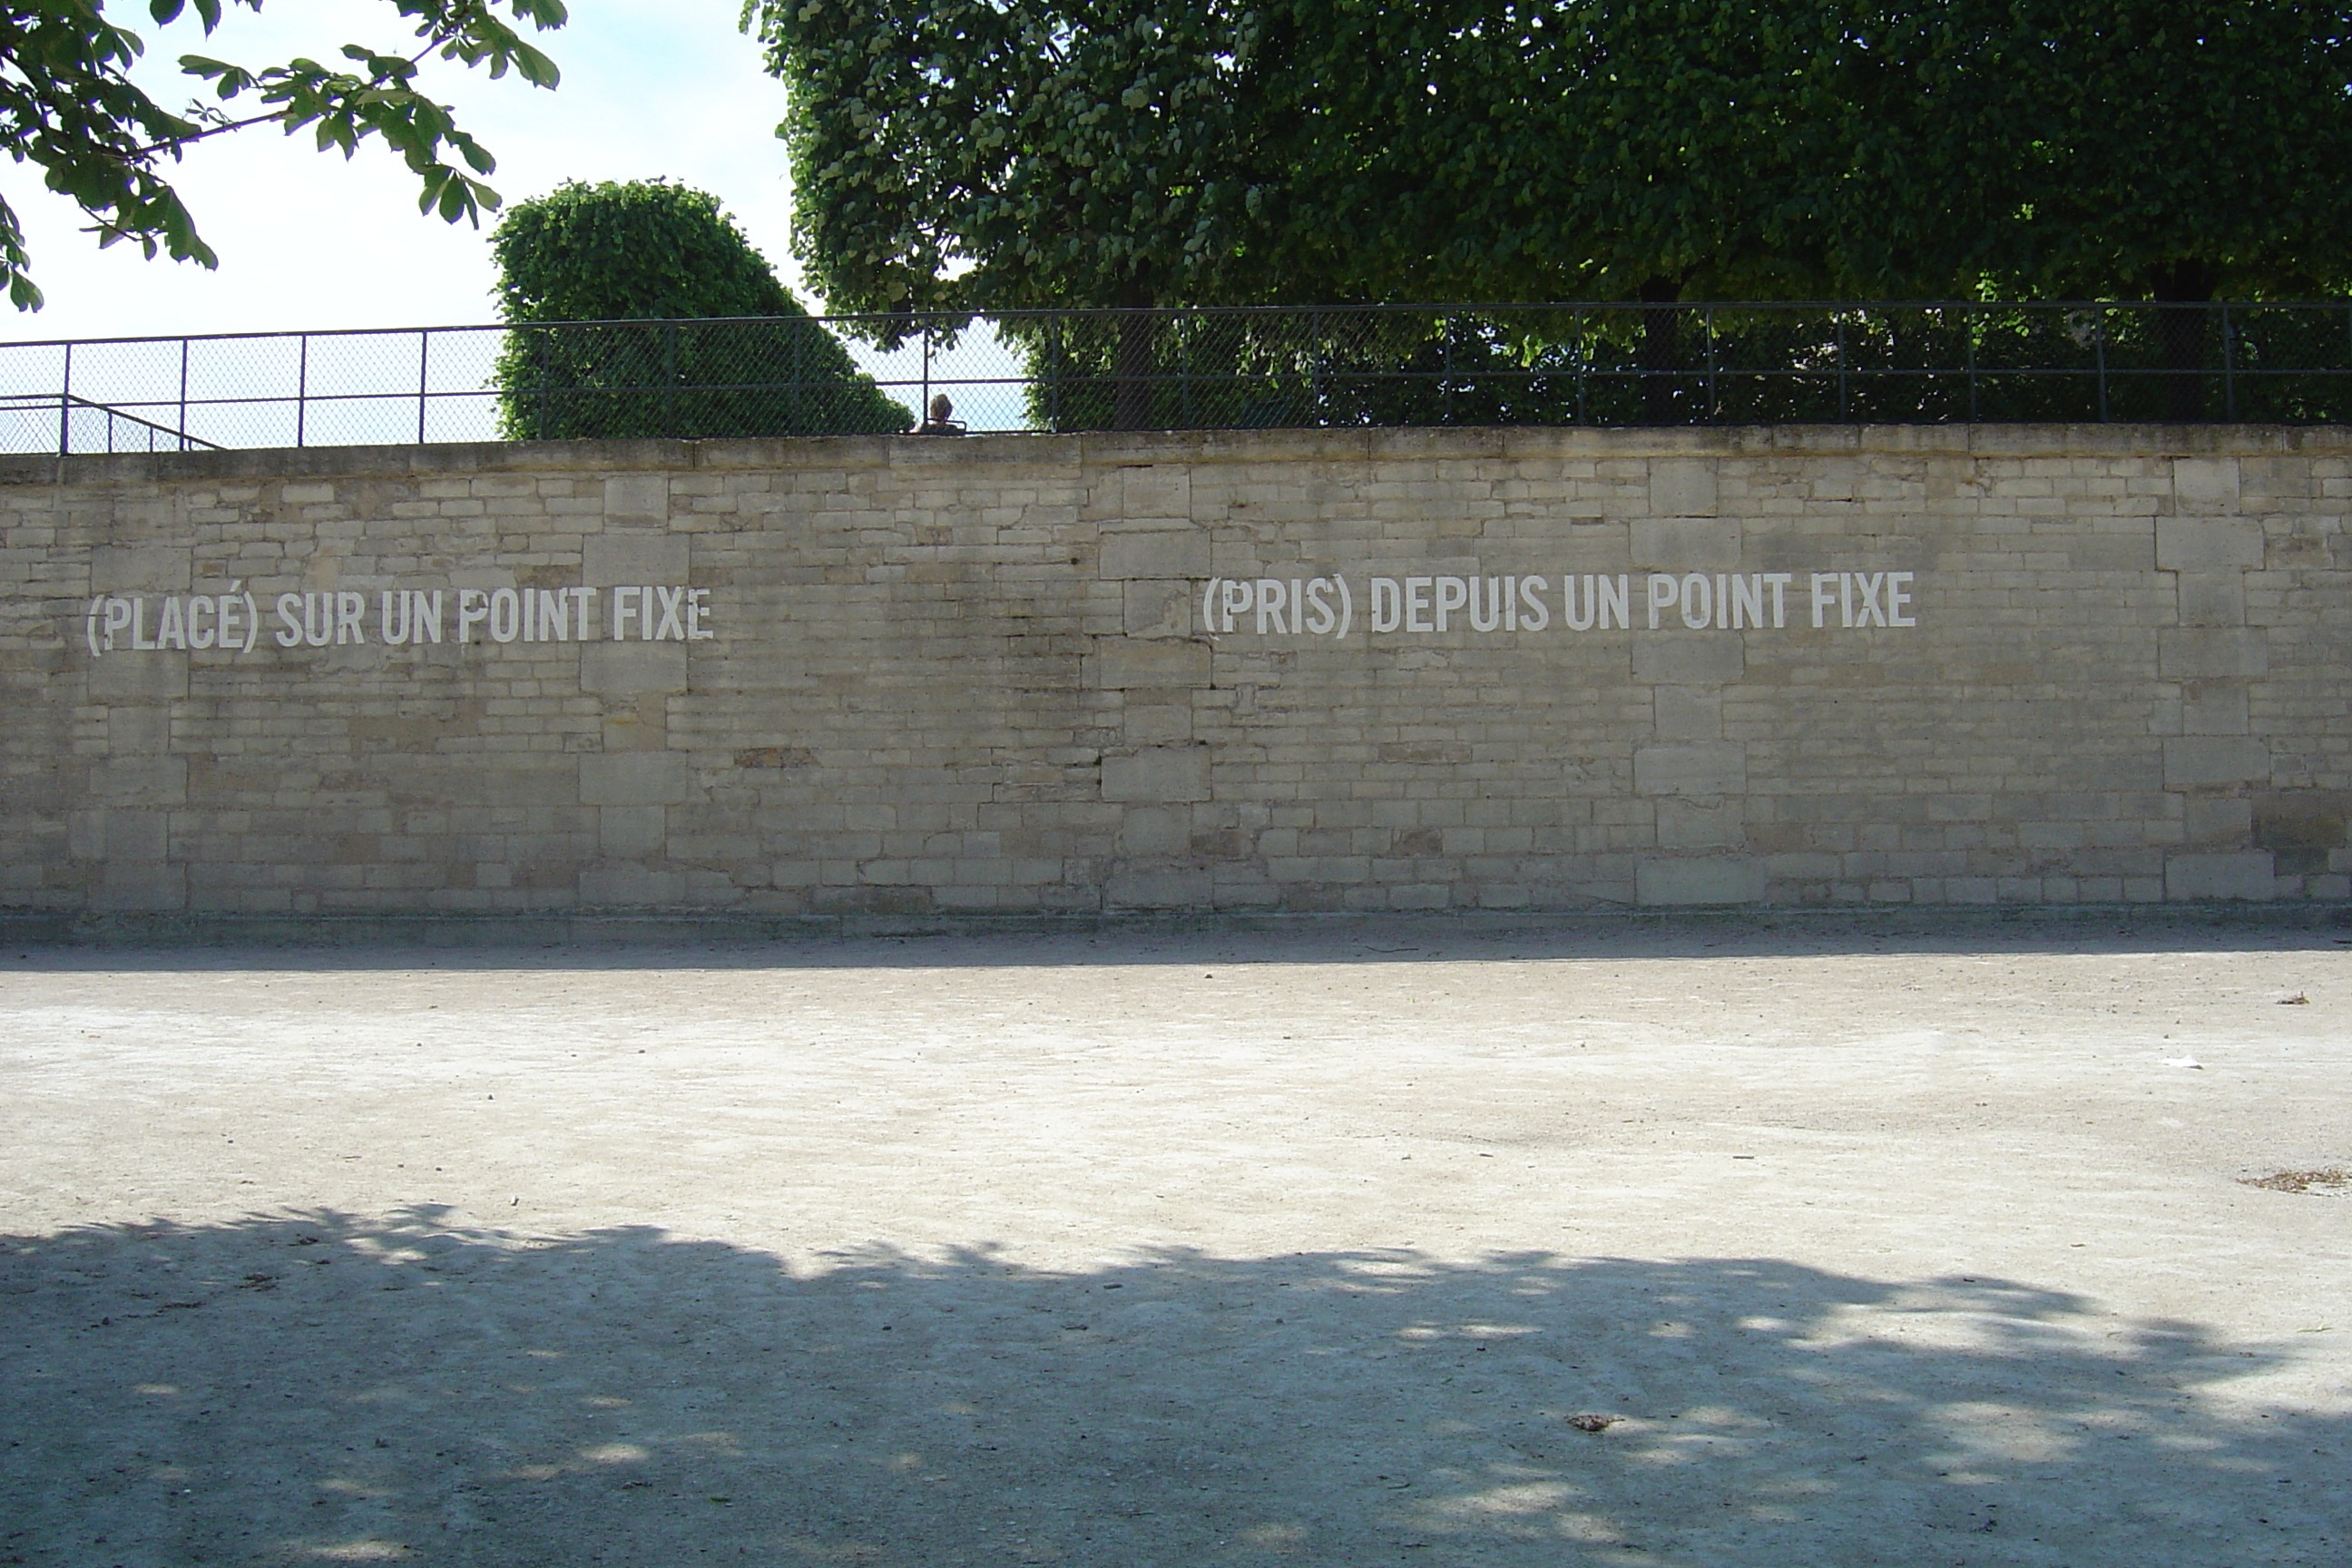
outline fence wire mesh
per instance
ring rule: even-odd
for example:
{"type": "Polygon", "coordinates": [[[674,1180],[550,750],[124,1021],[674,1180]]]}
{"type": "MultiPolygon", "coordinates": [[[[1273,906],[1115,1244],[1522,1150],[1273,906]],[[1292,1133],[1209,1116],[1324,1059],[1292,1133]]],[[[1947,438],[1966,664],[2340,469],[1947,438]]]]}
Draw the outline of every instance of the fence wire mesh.
{"type": "Polygon", "coordinates": [[[71,453],[259,447],[628,437],[718,438],[888,432],[1352,426],[2221,421],[2300,424],[2352,422],[2352,301],[2281,304],[2070,303],[1545,305],[1265,308],[615,321],[0,344],[0,450],[71,453]]]}

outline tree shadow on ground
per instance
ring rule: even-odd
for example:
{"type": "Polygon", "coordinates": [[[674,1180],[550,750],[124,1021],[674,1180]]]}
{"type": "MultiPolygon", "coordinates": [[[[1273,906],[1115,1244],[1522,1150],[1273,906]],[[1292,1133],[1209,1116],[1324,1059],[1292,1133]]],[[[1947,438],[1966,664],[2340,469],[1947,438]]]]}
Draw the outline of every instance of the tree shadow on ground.
{"type": "Polygon", "coordinates": [[[1769,1259],[1580,1260],[1530,1253],[1460,1266],[1402,1252],[1231,1258],[1163,1250],[1081,1273],[1039,1270],[982,1247],[925,1258],[879,1248],[796,1272],[770,1253],[635,1226],[548,1239],[467,1227],[438,1209],[371,1219],[320,1211],[214,1226],[116,1226],[0,1238],[0,1563],[101,1565],[384,1562],[443,1564],[2012,1564],[2342,1563],[2352,1544],[2346,1419],[2239,1397],[2232,1384],[2288,1366],[2290,1349],[2225,1343],[2194,1323],[2121,1320],[2084,1299],[1994,1279],[1867,1280],[1769,1259]]]}

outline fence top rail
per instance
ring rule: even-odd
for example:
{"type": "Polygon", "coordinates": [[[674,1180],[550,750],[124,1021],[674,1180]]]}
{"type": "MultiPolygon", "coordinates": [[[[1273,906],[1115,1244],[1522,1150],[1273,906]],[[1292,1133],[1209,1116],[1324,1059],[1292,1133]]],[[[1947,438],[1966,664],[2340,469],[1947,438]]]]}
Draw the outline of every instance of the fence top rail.
{"type": "Polygon", "coordinates": [[[1131,307],[961,308],[784,316],[619,318],[542,322],[465,322],[373,327],[340,327],[0,341],[0,350],[164,342],[189,342],[500,332],[559,331],[589,327],[765,324],[801,319],[849,326],[868,323],[915,327],[955,321],[1088,319],[1346,315],[1349,314],[1464,315],[1521,311],[1630,313],[1728,311],[1770,313],[1822,312],[1853,313],[1944,310],[1991,313],[2104,310],[2125,312],[2311,310],[2352,310],[2352,300],[2315,300],[2174,301],[2136,300],[1548,300],[1407,303],[1403,302],[1131,307]]]}

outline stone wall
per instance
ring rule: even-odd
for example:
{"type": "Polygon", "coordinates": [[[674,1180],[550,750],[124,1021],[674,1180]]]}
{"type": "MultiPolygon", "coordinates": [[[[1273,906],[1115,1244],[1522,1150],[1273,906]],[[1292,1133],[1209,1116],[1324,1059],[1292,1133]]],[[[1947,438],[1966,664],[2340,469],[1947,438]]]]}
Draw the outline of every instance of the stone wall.
{"type": "Polygon", "coordinates": [[[2345,899],[2350,891],[2352,432],[2054,428],[1297,432],[445,447],[0,460],[0,906],[21,911],[382,912],[665,910],[789,914],[964,911],[1536,910],[1681,904],[2038,904],[2345,899]]]}

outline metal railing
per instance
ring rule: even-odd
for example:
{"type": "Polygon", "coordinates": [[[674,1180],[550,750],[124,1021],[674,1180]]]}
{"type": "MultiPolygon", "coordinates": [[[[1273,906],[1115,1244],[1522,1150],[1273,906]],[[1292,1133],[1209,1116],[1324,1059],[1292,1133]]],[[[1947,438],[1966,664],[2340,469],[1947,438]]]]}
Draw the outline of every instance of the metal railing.
{"type": "Polygon", "coordinates": [[[2352,301],[2284,303],[1772,303],[1284,307],[633,321],[414,328],[0,344],[0,449],[65,452],[634,437],[712,438],[910,430],[944,392],[955,407],[935,429],[1066,431],[1100,428],[2011,422],[2352,422],[2352,301]]]}

